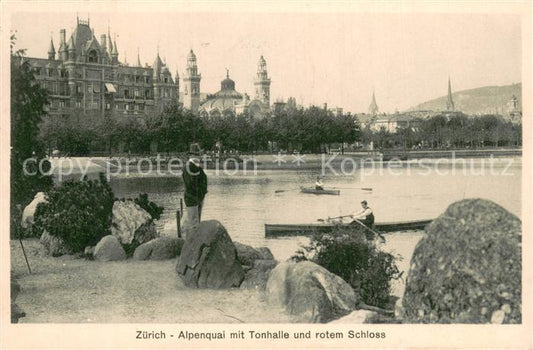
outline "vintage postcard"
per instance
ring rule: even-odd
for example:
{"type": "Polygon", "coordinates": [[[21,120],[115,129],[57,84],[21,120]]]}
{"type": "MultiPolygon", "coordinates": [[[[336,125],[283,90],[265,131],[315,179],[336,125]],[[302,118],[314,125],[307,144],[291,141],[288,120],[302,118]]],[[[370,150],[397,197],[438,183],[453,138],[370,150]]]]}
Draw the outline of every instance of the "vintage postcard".
{"type": "Polygon", "coordinates": [[[2,182],[1,349],[292,348],[532,348],[531,189],[532,103],[532,7],[530,2],[371,2],[144,1],[6,1],[1,3],[2,138],[2,182]]]}

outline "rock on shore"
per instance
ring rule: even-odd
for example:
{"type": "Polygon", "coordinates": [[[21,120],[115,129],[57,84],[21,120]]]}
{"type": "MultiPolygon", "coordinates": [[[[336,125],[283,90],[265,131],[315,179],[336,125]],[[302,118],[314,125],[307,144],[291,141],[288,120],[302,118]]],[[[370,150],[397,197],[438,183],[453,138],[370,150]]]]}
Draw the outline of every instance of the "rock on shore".
{"type": "Polygon", "coordinates": [[[160,237],[155,239],[141,245],[137,247],[132,257],[137,260],[163,260],[176,258],[179,255],[184,244],[184,240],[180,238],[164,237],[160,237]]]}
{"type": "Polygon", "coordinates": [[[128,201],[115,201],[112,210],[112,222],[111,233],[118,238],[121,244],[126,245],[134,244],[139,245],[147,242],[157,237],[157,232],[151,216],[148,212],[141,208],[139,205],[132,201],[126,200],[128,201]]]}
{"type": "Polygon", "coordinates": [[[266,286],[271,270],[277,265],[277,261],[269,259],[260,259],[254,261],[252,267],[246,272],[245,277],[240,287],[242,289],[250,289],[265,290],[266,286]]]}
{"type": "Polygon", "coordinates": [[[97,244],[94,250],[94,256],[95,260],[102,261],[118,261],[126,259],[126,254],[118,239],[112,235],[107,235],[102,238],[97,244]]]}
{"type": "Polygon", "coordinates": [[[254,265],[254,261],[259,260],[273,260],[274,258],[269,248],[263,247],[257,249],[250,246],[238,242],[234,242],[237,252],[238,259],[241,265],[250,266],[250,267],[254,265]]]}
{"type": "Polygon", "coordinates": [[[217,289],[222,288],[239,287],[244,277],[244,272],[238,259],[236,249],[231,239],[223,225],[219,221],[213,220],[200,222],[196,232],[187,236],[176,266],[177,273],[184,282],[186,286],[198,288],[212,288],[217,289]]]}
{"type": "Polygon", "coordinates": [[[40,243],[43,251],[45,255],[56,257],[59,256],[72,253],[72,250],[68,248],[63,239],[51,235],[46,231],[44,231],[40,238],[40,243]]]}
{"type": "Polygon", "coordinates": [[[468,199],[451,204],[443,214],[426,228],[427,235],[417,244],[412,258],[403,301],[403,310],[404,322],[425,323],[521,323],[521,238],[522,232],[521,221],[515,216],[491,201],[480,199],[468,199]]]}
{"type": "Polygon", "coordinates": [[[269,301],[286,309],[288,313],[302,317],[306,322],[324,323],[348,314],[355,308],[358,298],[351,286],[338,276],[331,273],[324,268],[310,261],[298,262],[282,262],[271,271],[266,288],[269,301]]]}

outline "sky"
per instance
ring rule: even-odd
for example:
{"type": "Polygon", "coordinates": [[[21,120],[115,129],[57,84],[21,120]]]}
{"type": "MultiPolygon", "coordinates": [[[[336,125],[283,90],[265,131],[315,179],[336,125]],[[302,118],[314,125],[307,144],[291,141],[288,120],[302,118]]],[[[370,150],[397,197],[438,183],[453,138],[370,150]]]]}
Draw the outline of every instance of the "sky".
{"type": "Polygon", "coordinates": [[[27,8],[22,12],[12,11],[10,28],[17,31],[17,48],[27,48],[27,56],[46,58],[51,36],[57,51],[59,44],[59,32],[63,27],[67,32],[67,41],[76,25],[76,16],[83,20],[89,19],[97,38],[110,29],[111,35],[116,37],[120,60],[132,64],[136,62],[138,49],[142,63],[153,64],[158,48],[161,57],[165,59],[173,76],[177,70],[183,78],[188,51],[193,49],[197,57],[199,71],[202,75],[201,91],[211,93],[218,91],[228,69],[238,91],[253,96],[254,90],[253,81],[260,55],[264,55],[271,80],[271,102],[294,96],[298,103],[340,107],[354,113],[367,112],[374,90],[380,111],[387,112],[402,111],[419,103],[447,94],[448,76],[455,91],[485,86],[504,85],[521,82],[522,54],[521,18],[518,14],[488,13],[418,13],[409,12],[391,13],[348,11],[261,11],[239,8],[232,10],[215,6],[211,9],[203,7],[201,11],[191,11],[179,4],[164,6],[118,8],[111,6],[96,8],[54,8],[50,5],[40,12],[27,8]]]}

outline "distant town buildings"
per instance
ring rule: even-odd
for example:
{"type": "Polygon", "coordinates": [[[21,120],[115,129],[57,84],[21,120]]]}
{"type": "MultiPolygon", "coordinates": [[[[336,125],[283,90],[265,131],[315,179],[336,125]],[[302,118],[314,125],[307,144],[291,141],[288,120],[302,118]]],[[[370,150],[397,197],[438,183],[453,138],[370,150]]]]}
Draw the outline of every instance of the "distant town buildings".
{"type": "MultiPolygon", "coordinates": [[[[400,129],[404,129],[409,127],[415,130],[419,126],[420,121],[436,115],[443,115],[449,117],[462,113],[456,106],[453,99],[451,85],[451,80],[449,77],[448,82],[448,86],[445,106],[439,110],[414,110],[402,112],[396,112],[391,114],[379,113],[379,108],[376,101],[375,92],[373,92],[370,105],[368,109],[368,113],[356,114],[362,126],[369,128],[374,131],[378,131],[382,130],[391,133],[395,133],[400,129]]],[[[508,103],[496,109],[488,109],[483,113],[478,113],[473,115],[490,114],[497,114],[513,122],[520,122],[522,117],[522,110],[520,100],[513,94],[508,103]]]]}
{"type": "Polygon", "coordinates": [[[51,38],[47,59],[29,57],[24,59],[29,61],[36,79],[41,86],[49,91],[50,96],[49,115],[64,118],[74,115],[78,118],[112,116],[125,120],[142,120],[148,113],[162,109],[171,102],[177,102],[179,87],[178,77],[173,78],[165,62],[161,60],[158,52],[152,66],[142,65],[138,54],[136,65],[130,66],[120,61],[116,39],[111,38],[110,33],[102,34],[98,41],[89,22],[78,18],[75,29],[67,41],[65,28],[60,30],[60,41],[57,53],[51,38]]]}

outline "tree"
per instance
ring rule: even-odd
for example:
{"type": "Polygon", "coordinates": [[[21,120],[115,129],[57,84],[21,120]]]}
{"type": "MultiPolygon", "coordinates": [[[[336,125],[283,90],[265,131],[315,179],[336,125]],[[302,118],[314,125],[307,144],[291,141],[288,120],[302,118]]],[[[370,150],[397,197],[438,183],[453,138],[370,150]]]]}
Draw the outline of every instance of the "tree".
{"type": "MultiPolygon", "coordinates": [[[[17,208],[22,208],[29,203],[36,193],[50,188],[52,181],[51,177],[43,175],[39,170],[38,166],[45,154],[42,143],[38,140],[39,125],[46,112],[45,108],[48,103],[47,91],[37,84],[28,61],[24,60],[24,50],[18,50],[13,53],[13,49],[16,38],[12,33],[11,39],[11,158],[10,184],[11,188],[11,216],[15,223],[19,222],[20,212],[17,208]]],[[[50,167],[48,161],[43,161],[42,170],[46,173],[50,167]]]]}

